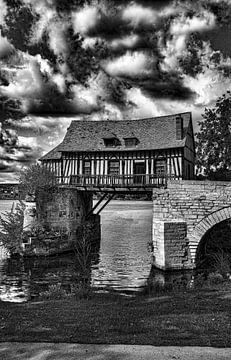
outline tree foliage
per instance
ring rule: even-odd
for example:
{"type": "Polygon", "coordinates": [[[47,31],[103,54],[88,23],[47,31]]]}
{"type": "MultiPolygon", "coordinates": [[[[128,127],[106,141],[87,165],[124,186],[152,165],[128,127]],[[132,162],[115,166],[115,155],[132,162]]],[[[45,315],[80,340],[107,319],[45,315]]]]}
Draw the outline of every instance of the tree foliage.
{"type": "Polygon", "coordinates": [[[197,167],[199,171],[203,170],[205,174],[210,178],[215,172],[224,173],[231,169],[231,94],[228,90],[227,93],[218,98],[214,107],[210,109],[206,108],[204,114],[201,116],[205,119],[199,123],[200,127],[200,131],[197,135],[197,139],[196,143],[197,149],[197,167]]]}
{"type": "Polygon", "coordinates": [[[11,209],[11,210],[3,213],[0,217],[0,244],[4,246],[4,248],[8,251],[10,255],[15,254],[22,254],[22,245],[21,247],[22,241],[23,226],[24,212],[25,206],[22,201],[14,206],[14,202],[11,209]]]}
{"type": "Polygon", "coordinates": [[[37,163],[36,163],[22,169],[19,176],[20,189],[23,194],[35,195],[39,189],[55,186],[57,182],[55,174],[44,166],[37,163]]]}

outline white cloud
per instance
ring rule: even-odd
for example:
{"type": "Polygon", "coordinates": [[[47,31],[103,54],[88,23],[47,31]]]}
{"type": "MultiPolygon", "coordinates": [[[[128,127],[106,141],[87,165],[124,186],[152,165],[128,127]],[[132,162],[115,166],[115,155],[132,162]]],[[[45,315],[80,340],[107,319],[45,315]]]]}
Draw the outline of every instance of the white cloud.
{"type": "Polygon", "coordinates": [[[128,6],[123,10],[122,14],[122,18],[126,21],[130,22],[132,26],[137,27],[142,24],[149,25],[154,25],[158,18],[158,13],[154,10],[153,9],[148,7],[144,7],[135,3],[128,6]]]}
{"type": "Polygon", "coordinates": [[[0,24],[4,24],[4,21],[6,20],[4,20],[7,13],[7,6],[5,2],[3,1],[5,0],[0,0],[0,24]]]}
{"type": "MultiPolygon", "coordinates": [[[[222,71],[214,65],[206,54],[202,58],[203,71],[199,72],[194,78],[188,75],[184,75],[184,85],[188,87],[196,93],[195,104],[203,107],[212,105],[216,101],[218,97],[227,92],[227,90],[231,90],[230,78],[223,75],[222,71]]],[[[230,63],[230,59],[223,63],[223,64],[230,63]]]]}
{"type": "Polygon", "coordinates": [[[183,13],[180,17],[176,17],[173,21],[170,28],[170,32],[173,36],[175,35],[188,34],[196,31],[200,32],[204,30],[212,29],[215,25],[216,21],[215,16],[213,13],[203,10],[198,16],[193,16],[192,18],[186,17],[183,13]]]}
{"type": "Polygon", "coordinates": [[[72,19],[74,30],[77,33],[86,34],[90,29],[94,28],[98,21],[100,17],[99,11],[96,7],[86,6],[81,10],[77,12],[73,12],[72,15],[72,19]]]}
{"type": "Polygon", "coordinates": [[[79,111],[85,113],[93,111],[91,110],[98,107],[98,96],[97,91],[95,91],[91,88],[91,84],[89,88],[86,88],[80,85],[73,85],[71,89],[74,95],[73,101],[77,106],[79,110],[79,111]]]}
{"type": "Polygon", "coordinates": [[[126,76],[134,78],[142,76],[151,76],[153,73],[153,66],[155,63],[155,59],[142,52],[131,52],[127,51],[126,54],[114,59],[105,62],[102,65],[106,72],[112,76],[126,76]]]}
{"type": "Polygon", "coordinates": [[[127,91],[127,97],[129,101],[132,101],[135,105],[131,112],[133,114],[129,114],[129,118],[131,115],[131,117],[136,119],[141,118],[146,118],[150,117],[163,115],[161,109],[158,109],[158,102],[144,95],[140,89],[138,88],[133,88],[128,90],[127,91]]]}
{"type": "Polygon", "coordinates": [[[51,22],[48,28],[49,38],[49,43],[50,47],[56,55],[61,55],[65,58],[66,55],[68,51],[68,46],[66,40],[65,32],[68,26],[68,22],[56,21],[55,22],[51,22]]]}
{"type": "Polygon", "coordinates": [[[28,67],[23,68],[18,70],[13,81],[7,86],[1,86],[2,93],[9,97],[16,98],[22,98],[26,97],[28,98],[32,98],[40,93],[42,89],[42,82],[40,70],[38,62],[34,60],[29,63],[28,67]]]}
{"type": "Polygon", "coordinates": [[[86,37],[86,39],[85,37],[82,43],[82,46],[84,49],[89,48],[93,48],[95,45],[98,40],[99,42],[99,39],[95,37],[91,38],[90,37],[86,37]]]}
{"type": "Polygon", "coordinates": [[[115,39],[111,41],[109,45],[114,49],[121,48],[121,47],[128,48],[132,48],[136,45],[139,40],[139,36],[136,34],[132,34],[124,37],[115,39]]]}
{"type": "MultiPolygon", "coordinates": [[[[39,18],[37,22],[34,25],[32,29],[32,35],[30,39],[31,42],[34,43],[38,42],[41,38],[49,26],[51,22],[55,19],[56,14],[55,10],[51,8],[47,8],[47,7],[43,5],[43,2],[34,2],[33,5],[34,10],[38,15],[39,13],[39,18]]],[[[29,4],[32,1],[28,1],[29,4]]]]}
{"type": "Polygon", "coordinates": [[[165,99],[158,99],[149,97],[142,93],[142,91],[138,88],[134,88],[127,90],[127,99],[135,104],[132,110],[124,114],[124,118],[136,119],[161,116],[172,114],[176,114],[182,112],[191,111],[195,130],[196,132],[198,129],[197,122],[202,119],[201,115],[204,111],[204,108],[193,103],[191,101],[175,100],[168,99],[168,101],[165,99]]]}
{"type": "Polygon", "coordinates": [[[179,16],[175,18],[171,24],[169,32],[171,33],[166,43],[163,40],[164,34],[160,32],[159,41],[159,46],[163,56],[164,56],[164,60],[161,62],[161,66],[164,71],[175,70],[178,65],[178,58],[187,53],[186,44],[187,40],[190,34],[197,31],[198,32],[211,29],[215,26],[215,16],[211,13],[204,10],[199,13],[191,18],[187,17],[184,12],[179,16]]]}
{"type": "Polygon", "coordinates": [[[8,55],[11,51],[12,53],[13,47],[5,37],[2,37],[1,33],[1,29],[0,31],[0,58],[1,58],[8,55]]]}

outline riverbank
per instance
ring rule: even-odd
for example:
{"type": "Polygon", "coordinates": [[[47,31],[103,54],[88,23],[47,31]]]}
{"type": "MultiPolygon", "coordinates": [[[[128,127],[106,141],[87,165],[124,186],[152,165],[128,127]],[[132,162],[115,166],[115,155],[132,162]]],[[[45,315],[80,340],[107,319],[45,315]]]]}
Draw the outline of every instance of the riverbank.
{"type": "Polygon", "coordinates": [[[21,304],[0,302],[0,342],[60,342],[106,344],[121,344],[167,346],[198,346],[231,347],[231,284],[228,285],[198,290],[164,293],[157,296],[151,295],[147,296],[127,297],[115,294],[95,294],[92,298],[79,300],[72,297],[60,300],[33,301],[21,304]]]}
{"type": "Polygon", "coordinates": [[[57,359],[68,360],[74,359],[89,360],[103,360],[107,359],[120,360],[155,360],[153,359],[164,360],[174,359],[183,360],[199,360],[203,359],[210,360],[230,360],[230,356],[231,348],[192,347],[157,347],[146,345],[110,345],[104,344],[100,345],[90,344],[47,343],[0,343],[0,356],[5,360],[23,360],[28,359],[53,360],[57,359]]]}

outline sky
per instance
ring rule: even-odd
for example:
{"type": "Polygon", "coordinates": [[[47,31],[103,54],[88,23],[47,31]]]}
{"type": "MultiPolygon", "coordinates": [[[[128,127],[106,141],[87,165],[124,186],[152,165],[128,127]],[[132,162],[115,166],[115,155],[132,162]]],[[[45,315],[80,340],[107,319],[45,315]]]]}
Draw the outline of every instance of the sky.
{"type": "Polygon", "coordinates": [[[133,119],[152,117],[191,111],[195,130],[198,131],[198,123],[205,108],[213,107],[217,98],[231,88],[231,0],[165,0],[159,1],[67,0],[0,0],[0,182],[15,181],[18,172],[22,167],[30,164],[61,142],[72,119],[112,120],[133,119]]]}

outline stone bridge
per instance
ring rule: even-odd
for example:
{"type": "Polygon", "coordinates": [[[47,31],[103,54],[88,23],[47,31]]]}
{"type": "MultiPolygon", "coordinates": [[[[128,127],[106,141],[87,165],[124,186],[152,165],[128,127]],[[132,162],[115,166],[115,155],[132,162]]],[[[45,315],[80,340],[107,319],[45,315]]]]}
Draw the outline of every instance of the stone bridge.
{"type": "Polygon", "coordinates": [[[175,180],[168,182],[167,189],[153,189],[153,240],[155,265],[162,269],[189,269],[196,267],[196,258],[199,244],[208,231],[221,222],[231,218],[231,182],[211,181],[200,181],[175,180]]]}

